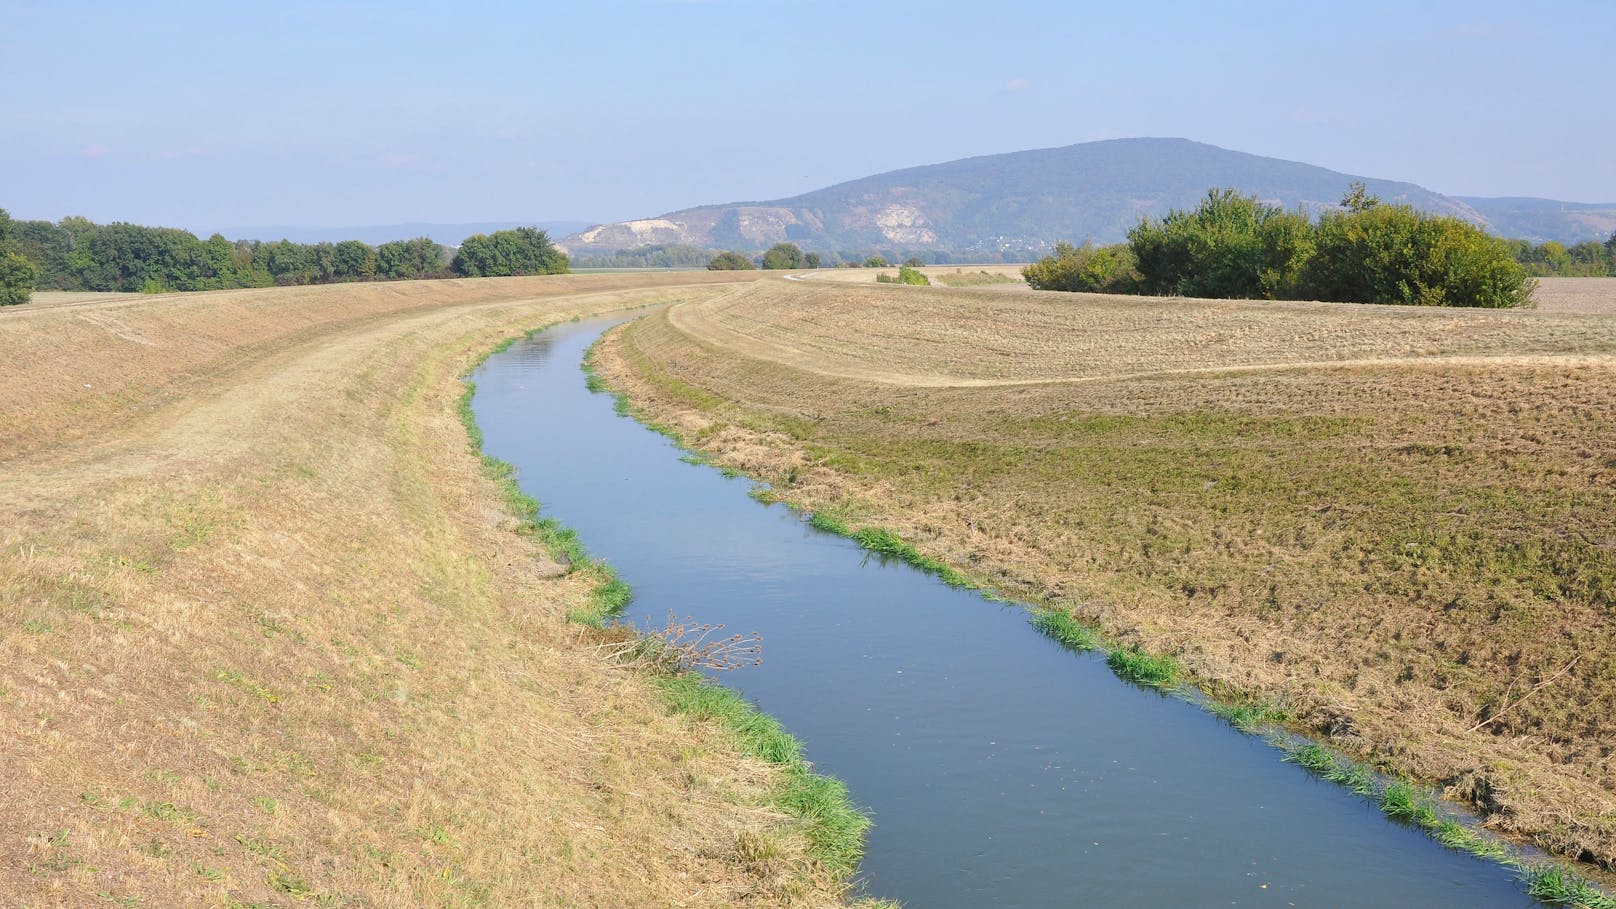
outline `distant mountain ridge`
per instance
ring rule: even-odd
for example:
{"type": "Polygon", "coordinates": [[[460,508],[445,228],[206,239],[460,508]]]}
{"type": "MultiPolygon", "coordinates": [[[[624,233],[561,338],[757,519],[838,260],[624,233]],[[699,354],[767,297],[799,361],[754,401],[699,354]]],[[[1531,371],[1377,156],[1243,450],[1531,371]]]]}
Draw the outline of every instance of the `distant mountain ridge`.
{"type": "Polygon", "coordinates": [[[272,241],[284,239],[300,243],[339,242],[346,240],[358,240],[374,245],[399,240],[407,240],[426,236],[443,245],[458,246],[466,237],[525,226],[536,226],[556,237],[576,232],[589,226],[589,222],[570,220],[532,221],[513,221],[452,223],[430,223],[418,222],[384,225],[340,227],[292,226],[251,226],[224,228],[217,232],[231,240],[253,240],[272,241]]]}
{"type": "Polygon", "coordinates": [[[1299,162],[1242,153],[1184,139],[1139,137],[962,159],[883,173],[780,200],[700,206],[651,218],[594,226],[564,238],[561,245],[576,253],[607,252],[651,244],[677,243],[716,249],[756,250],[786,240],[817,250],[941,250],[998,254],[1042,252],[1059,240],[1117,242],[1143,216],[1159,216],[1171,209],[1193,207],[1212,187],[1231,187],[1271,203],[1318,212],[1336,206],[1352,181],[1362,181],[1373,195],[1429,212],[1463,218],[1503,236],[1566,242],[1606,238],[1616,226],[1616,205],[1561,203],[1549,200],[1448,197],[1411,183],[1355,176],[1299,162]]]}

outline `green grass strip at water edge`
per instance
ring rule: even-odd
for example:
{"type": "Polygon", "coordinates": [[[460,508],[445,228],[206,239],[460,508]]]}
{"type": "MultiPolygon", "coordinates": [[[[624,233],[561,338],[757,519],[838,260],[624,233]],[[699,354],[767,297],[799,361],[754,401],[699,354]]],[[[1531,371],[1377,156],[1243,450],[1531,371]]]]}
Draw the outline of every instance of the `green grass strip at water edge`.
{"type": "Polygon", "coordinates": [[[1616,909],[1616,900],[1598,889],[1582,878],[1557,866],[1544,865],[1522,869],[1522,876],[1530,896],[1549,905],[1573,907],[1577,909],[1616,909]]]}
{"type": "Polygon", "coordinates": [[[854,530],[842,520],[822,511],[811,513],[807,523],[817,530],[849,538],[865,549],[885,558],[897,559],[917,569],[937,577],[952,588],[977,589],[975,585],[963,574],[949,565],[925,555],[895,533],[884,528],[868,527],[854,530]]]}
{"type": "Polygon", "coordinates": [[[1056,610],[1035,611],[1030,621],[1035,629],[1069,649],[1078,652],[1084,652],[1095,649],[1097,645],[1091,632],[1067,612],[1056,610]]]}
{"type": "Polygon", "coordinates": [[[1181,671],[1176,661],[1170,655],[1154,655],[1135,647],[1114,649],[1107,657],[1107,664],[1115,674],[1128,681],[1151,687],[1166,688],[1175,684],[1181,671]]]}
{"type": "Polygon", "coordinates": [[[1284,760],[1295,763],[1323,779],[1347,787],[1359,795],[1372,800],[1385,815],[1419,829],[1443,846],[1497,863],[1516,872],[1532,898],[1549,905],[1575,907],[1579,909],[1616,909],[1616,901],[1573,871],[1549,862],[1531,863],[1515,855],[1504,842],[1485,836],[1473,827],[1438,812],[1438,794],[1406,779],[1390,779],[1378,792],[1374,774],[1364,765],[1335,754],[1317,743],[1286,746],[1284,760]]]}
{"type": "Polygon", "coordinates": [[[625,608],[631,597],[631,592],[607,563],[590,557],[573,530],[550,518],[539,518],[540,503],[519,488],[514,465],[488,455],[483,451],[484,437],[476,422],[471,403],[476,391],[475,383],[466,381],[457,409],[474,451],[481,461],[485,475],[495,483],[505,508],[520,521],[516,533],[536,540],[550,556],[572,573],[583,571],[593,574],[597,580],[586,607],[568,612],[568,620],[599,628],[625,608]]]}
{"type": "Polygon", "coordinates": [[[854,807],[843,784],[834,778],[814,773],[802,756],[802,745],[772,717],[758,710],[737,693],[693,673],[657,677],[654,682],[665,692],[674,711],[700,719],[718,721],[731,733],[747,754],[783,767],[785,775],[772,800],[787,813],[805,822],[814,857],[839,876],[853,873],[863,852],[864,836],[871,821],[854,807]]]}
{"type": "Polygon", "coordinates": [[[1281,726],[1292,719],[1292,715],[1286,710],[1266,703],[1235,701],[1223,701],[1209,699],[1204,702],[1204,706],[1214,714],[1223,719],[1236,729],[1246,734],[1256,734],[1267,728],[1281,726]]]}

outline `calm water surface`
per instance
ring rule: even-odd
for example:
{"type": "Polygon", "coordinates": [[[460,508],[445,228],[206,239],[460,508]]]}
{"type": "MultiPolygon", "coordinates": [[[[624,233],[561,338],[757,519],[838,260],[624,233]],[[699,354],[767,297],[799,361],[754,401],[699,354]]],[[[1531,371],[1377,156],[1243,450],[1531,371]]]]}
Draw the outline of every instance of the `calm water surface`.
{"type": "Polygon", "coordinates": [[[682,461],[669,441],[614,413],[610,397],[587,392],[579,366],[585,349],[617,318],[555,327],[492,358],[476,374],[475,412],[490,454],[517,465],[523,490],[543,502],[544,513],[576,529],[590,552],[611,562],[635,592],[626,618],[661,623],[669,611],[763,636],[764,665],[725,674],[722,678],[799,736],[816,768],[841,778],[875,820],[861,874],[870,895],[899,899],[908,907],[1522,907],[1535,905],[1505,869],[1443,849],[1419,833],[1388,821],[1371,806],[1283,761],[1276,750],[1188,704],[1122,683],[1094,655],[1075,656],[1033,631],[1023,611],[991,603],[899,564],[884,564],[849,541],[814,531],[783,506],[764,507],[747,497],[748,483],[682,461]]]}

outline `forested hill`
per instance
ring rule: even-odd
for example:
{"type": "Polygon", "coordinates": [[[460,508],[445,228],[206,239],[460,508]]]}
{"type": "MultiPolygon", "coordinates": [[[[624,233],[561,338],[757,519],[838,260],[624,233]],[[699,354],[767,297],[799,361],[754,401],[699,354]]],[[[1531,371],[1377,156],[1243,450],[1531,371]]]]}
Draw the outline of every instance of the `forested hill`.
{"type": "Polygon", "coordinates": [[[1002,254],[1045,250],[1058,240],[1116,242],[1143,216],[1161,216],[1171,208],[1192,209],[1211,187],[1227,187],[1288,208],[1299,206],[1314,212],[1337,204],[1352,181],[1362,181],[1372,195],[1431,213],[1457,216],[1504,235],[1565,242],[1606,237],[1583,211],[1574,219],[1536,211],[1530,232],[1520,231],[1524,219],[1507,219],[1500,209],[1483,209],[1475,203],[1499,200],[1463,200],[1436,193],[1411,183],[1364,178],[1302,163],[1237,152],[1183,139],[1142,138],[1113,140],[972,158],[900,170],[843,183],[787,199],[697,207],[649,219],[598,226],[565,238],[561,245],[576,253],[619,249],[675,242],[708,248],[761,249],[783,240],[822,250],[905,249],[1002,254]]]}

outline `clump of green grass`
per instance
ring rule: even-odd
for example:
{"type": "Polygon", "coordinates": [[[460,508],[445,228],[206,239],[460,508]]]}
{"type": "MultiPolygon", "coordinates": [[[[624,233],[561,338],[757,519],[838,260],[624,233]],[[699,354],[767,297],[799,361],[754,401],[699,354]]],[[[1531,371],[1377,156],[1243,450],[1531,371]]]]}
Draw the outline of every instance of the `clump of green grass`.
{"type": "Polygon", "coordinates": [[[961,574],[950,566],[922,554],[910,544],[890,531],[878,528],[864,528],[853,533],[852,538],[866,549],[879,555],[900,560],[918,569],[935,575],[950,586],[959,588],[970,587],[969,581],[961,574]]]}
{"type": "Polygon", "coordinates": [[[674,710],[700,719],[719,721],[735,738],[746,753],[783,767],[785,779],[772,797],[776,805],[804,823],[814,857],[839,876],[852,873],[860,857],[869,820],[852,805],[844,785],[834,778],[813,773],[802,755],[801,744],[773,718],[761,712],[735,692],[711,682],[692,672],[656,678],[655,683],[662,689],[674,710]]]}
{"type": "Polygon", "coordinates": [[[1344,787],[1363,797],[1369,797],[1375,793],[1375,777],[1368,768],[1356,762],[1337,756],[1321,745],[1314,743],[1307,743],[1298,747],[1288,748],[1282,759],[1297,764],[1326,780],[1344,787]]]}
{"type": "Polygon", "coordinates": [[[1242,732],[1253,733],[1265,727],[1284,723],[1290,719],[1290,714],[1281,708],[1267,704],[1248,702],[1235,702],[1231,703],[1213,702],[1208,706],[1212,712],[1242,732]]]}
{"type": "Polygon", "coordinates": [[[1309,743],[1287,751],[1283,756],[1284,761],[1294,763],[1316,774],[1327,778],[1338,766],[1335,758],[1327,749],[1315,743],[1309,743]]]}
{"type": "Polygon", "coordinates": [[[1578,909],[1616,909],[1616,900],[1602,892],[1583,879],[1571,872],[1554,865],[1525,867],[1521,872],[1530,896],[1549,905],[1574,907],[1578,909]]]}
{"type": "Polygon", "coordinates": [[[1181,670],[1177,663],[1170,655],[1152,655],[1136,647],[1114,650],[1107,656],[1107,664],[1119,677],[1137,684],[1161,688],[1170,687],[1176,682],[1181,670]]]}
{"type": "Polygon", "coordinates": [[[1430,831],[1433,838],[1449,848],[1466,852],[1476,856],[1502,862],[1508,860],[1510,856],[1509,851],[1499,842],[1487,839],[1474,829],[1455,820],[1448,819],[1440,821],[1436,827],[1430,831]]]}
{"type": "Polygon", "coordinates": [[[1094,649],[1096,645],[1092,633],[1068,613],[1058,610],[1043,610],[1034,613],[1031,619],[1031,623],[1035,629],[1073,651],[1082,652],[1094,649]]]}
{"type": "Polygon", "coordinates": [[[842,536],[852,536],[852,531],[848,526],[838,519],[824,512],[814,512],[808,520],[809,525],[817,530],[842,536]]]}
{"type": "Polygon", "coordinates": [[[850,538],[864,548],[880,556],[900,560],[919,570],[935,575],[951,587],[968,588],[973,586],[965,576],[947,564],[920,553],[915,547],[891,531],[881,528],[863,528],[856,531],[840,519],[823,512],[815,512],[809,517],[808,524],[818,530],[850,538]]]}
{"type": "Polygon", "coordinates": [[[1439,827],[1440,820],[1436,812],[1434,800],[1409,780],[1395,780],[1387,785],[1380,798],[1380,809],[1388,816],[1428,831],[1433,831],[1439,827]]]}

